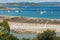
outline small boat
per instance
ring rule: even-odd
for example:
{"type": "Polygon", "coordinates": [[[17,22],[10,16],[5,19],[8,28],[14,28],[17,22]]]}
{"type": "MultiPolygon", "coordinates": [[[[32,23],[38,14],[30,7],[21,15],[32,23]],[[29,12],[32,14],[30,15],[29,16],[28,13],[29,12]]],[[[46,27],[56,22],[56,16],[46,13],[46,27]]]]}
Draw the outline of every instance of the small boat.
{"type": "Polygon", "coordinates": [[[10,12],[9,9],[8,12],[10,12]]]}
{"type": "Polygon", "coordinates": [[[19,11],[16,11],[16,13],[19,13],[19,11]]]}
{"type": "Polygon", "coordinates": [[[41,15],[47,12],[48,11],[41,11],[40,13],[41,15]]]}

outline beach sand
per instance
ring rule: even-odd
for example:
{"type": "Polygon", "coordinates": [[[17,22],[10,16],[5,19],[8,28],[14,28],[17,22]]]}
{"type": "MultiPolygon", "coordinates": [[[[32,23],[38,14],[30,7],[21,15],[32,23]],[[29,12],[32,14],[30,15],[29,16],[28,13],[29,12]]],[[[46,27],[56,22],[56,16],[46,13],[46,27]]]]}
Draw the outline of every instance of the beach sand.
{"type": "Polygon", "coordinates": [[[20,31],[25,32],[33,32],[40,33],[48,29],[53,30],[57,31],[55,32],[60,32],[60,25],[59,24],[55,25],[57,24],[44,24],[32,23],[22,23],[12,22],[8,22],[11,29],[12,30],[14,30],[18,32],[20,31]]]}
{"type": "Polygon", "coordinates": [[[26,17],[25,19],[24,17],[18,17],[18,16],[16,17],[16,16],[0,16],[0,22],[2,22],[3,20],[8,19],[8,24],[9,24],[11,31],[17,32],[20,33],[20,32],[32,32],[32,33],[40,33],[48,29],[50,29],[50,30],[55,30],[56,32],[60,32],[60,20],[55,20],[55,19],[42,19],[41,17],[39,20],[38,18],[28,18],[26,17]],[[39,23],[39,22],[41,22],[39,23]],[[12,18],[13,18],[13,19],[12,18]],[[17,20],[18,19],[18,20],[17,20]],[[12,20],[13,20],[13,21],[12,20]],[[22,22],[21,22],[22,21],[22,22]]]}

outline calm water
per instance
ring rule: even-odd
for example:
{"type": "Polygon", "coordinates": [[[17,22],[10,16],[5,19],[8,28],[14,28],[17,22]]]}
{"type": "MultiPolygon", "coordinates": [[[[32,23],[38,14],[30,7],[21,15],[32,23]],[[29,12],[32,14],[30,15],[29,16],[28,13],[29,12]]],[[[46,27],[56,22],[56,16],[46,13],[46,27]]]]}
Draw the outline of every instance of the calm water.
{"type": "MultiPolygon", "coordinates": [[[[37,34],[32,34],[26,33],[20,34],[12,32],[10,33],[12,34],[20,40],[22,40],[22,38],[29,38],[31,40],[37,36],[37,34]]],[[[56,33],[56,36],[59,37],[60,37],[60,33],[56,33]]]]}
{"type": "Polygon", "coordinates": [[[51,18],[60,19],[60,6],[6,6],[4,7],[13,8],[18,8],[20,10],[0,10],[0,15],[4,15],[13,16],[23,16],[30,17],[43,18],[51,18]]]}
{"type": "Polygon", "coordinates": [[[37,34],[32,34],[26,33],[20,34],[11,32],[11,34],[12,34],[20,40],[22,40],[22,38],[27,38],[28,39],[29,38],[31,40],[36,37],[37,34]]]}

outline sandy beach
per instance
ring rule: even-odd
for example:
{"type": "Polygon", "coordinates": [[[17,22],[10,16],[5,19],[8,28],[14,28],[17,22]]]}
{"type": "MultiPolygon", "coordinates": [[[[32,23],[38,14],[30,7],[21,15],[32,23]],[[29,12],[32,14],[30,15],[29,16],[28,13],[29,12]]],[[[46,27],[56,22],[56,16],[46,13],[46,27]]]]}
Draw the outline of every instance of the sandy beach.
{"type": "Polygon", "coordinates": [[[15,30],[17,32],[21,32],[19,31],[26,32],[31,32],[40,33],[48,29],[53,30],[57,31],[55,32],[60,32],[60,25],[59,24],[55,25],[57,24],[42,24],[30,23],[20,23],[12,22],[8,22],[11,30],[15,30]]]}
{"type": "Polygon", "coordinates": [[[41,19],[35,18],[28,18],[22,17],[10,16],[0,16],[0,20],[2,23],[3,20],[7,20],[10,27],[11,31],[19,33],[22,32],[22,33],[26,32],[35,33],[40,33],[48,29],[53,30],[57,31],[55,32],[60,32],[60,20],[50,19],[43,19],[39,18],[41,19]]]}

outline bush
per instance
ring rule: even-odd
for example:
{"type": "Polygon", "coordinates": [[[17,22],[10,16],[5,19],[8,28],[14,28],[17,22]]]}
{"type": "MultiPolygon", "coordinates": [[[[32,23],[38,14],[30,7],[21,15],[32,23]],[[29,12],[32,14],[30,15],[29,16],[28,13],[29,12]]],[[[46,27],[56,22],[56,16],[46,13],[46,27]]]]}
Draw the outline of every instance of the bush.
{"type": "Polygon", "coordinates": [[[10,28],[8,22],[9,21],[4,20],[2,24],[6,31],[7,30],[9,32],[10,32],[10,28]]]}
{"type": "Polygon", "coordinates": [[[56,35],[55,31],[48,30],[44,31],[44,32],[40,34],[40,32],[37,36],[37,39],[40,40],[55,40],[56,35]]]}
{"type": "Polygon", "coordinates": [[[18,39],[14,36],[10,34],[10,28],[7,21],[5,20],[2,22],[0,22],[0,26],[4,28],[3,31],[1,28],[0,31],[0,40],[20,40],[18,39]]]}
{"type": "Polygon", "coordinates": [[[22,40],[31,40],[27,38],[26,38],[22,38],[22,40]]]}
{"type": "Polygon", "coordinates": [[[4,33],[6,34],[0,35],[0,40],[19,40],[17,38],[12,35],[8,33],[4,33]]]}

